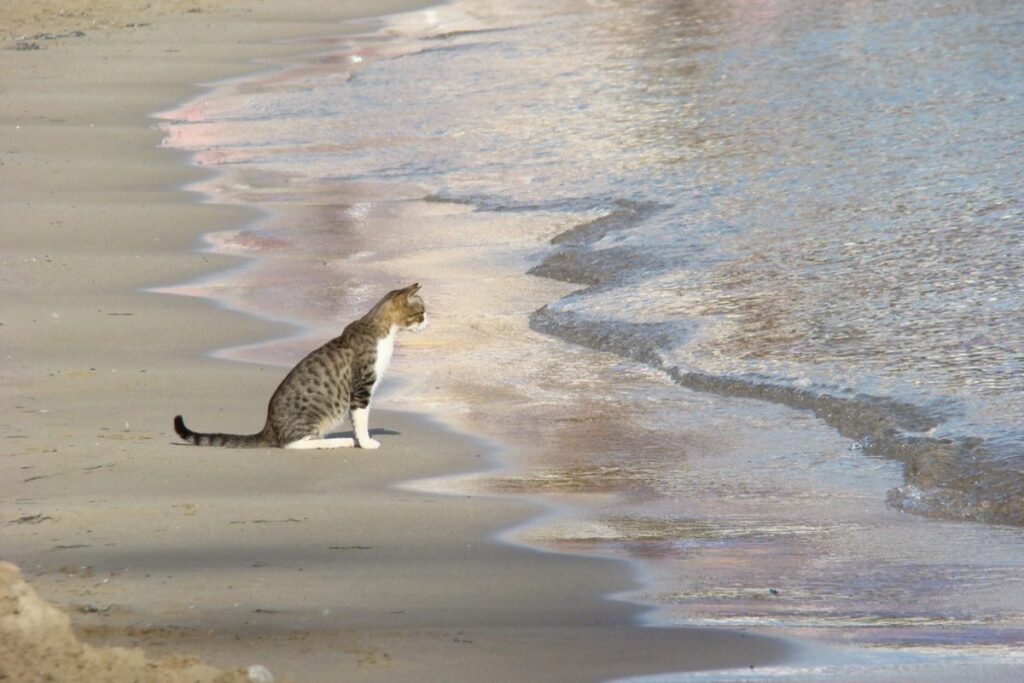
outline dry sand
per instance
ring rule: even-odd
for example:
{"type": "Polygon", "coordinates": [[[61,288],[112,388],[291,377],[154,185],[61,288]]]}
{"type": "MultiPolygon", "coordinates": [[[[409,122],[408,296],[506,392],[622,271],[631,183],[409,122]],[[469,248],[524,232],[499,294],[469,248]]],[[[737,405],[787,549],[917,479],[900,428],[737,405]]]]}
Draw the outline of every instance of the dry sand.
{"type": "Polygon", "coordinates": [[[41,599],[23,579],[16,565],[0,561],[0,680],[13,681],[43,680],[89,681],[95,683],[119,683],[126,681],[153,683],[247,683],[267,675],[258,668],[222,672],[191,657],[174,656],[158,661],[147,660],[139,648],[95,647],[81,643],[73,632],[67,615],[41,599]]]}
{"type": "MultiPolygon", "coordinates": [[[[182,155],[159,148],[160,134],[146,115],[184,101],[203,82],[251,71],[253,59],[310,50],[307,43],[270,43],[270,39],[330,34],[335,20],[408,4],[307,0],[285,3],[156,1],[134,11],[128,2],[3,3],[0,7],[5,50],[0,51],[0,194],[3,245],[0,276],[0,559],[14,561],[43,598],[67,610],[79,639],[96,646],[142,646],[152,658],[187,652],[225,669],[259,663],[299,681],[593,681],[646,672],[763,664],[784,655],[787,647],[773,640],[725,631],[637,628],[638,607],[600,597],[631,586],[630,569],[622,564],[542,553],[494,542],[493,535],[538,513],[530,503],[513,498],[441,497],[394,489],[394,482],[486,467],[494,457],[488,445],[413,416],[375,411],[382,450],[330,452],[198,449],[176,445],[170,418],[180,411],[196,429],[255,431],[281,370],[206,359],[208,350],[282,333],[281,329],[197,299],[147,293],[142,288],[177,283],[237,264],[192,250],[200,233],[239,226],[252,217],[244,208],[204,205],[175,188],[199,176],[182,155]],[[31,38],[81,29],[85,35],[31,38]],[[40,49],[13,49],[28,41],[40,49]]],[[[54,626],[51,645],[69,644],[59,616],[34,603],[54,626]]],[[[176,658],[150,670],[202,669],[193,659],[176,658]]],[[[26,622],[3,617],[4,637],[14,638],[26,622]]],[[[14,681],[48,680],[40,669],[7,676],[14,681]]],[[[6,583],[29,595],[8,566],[6,583]]],[[[11,595],[0,602],[10,615],[11,595]]]]}

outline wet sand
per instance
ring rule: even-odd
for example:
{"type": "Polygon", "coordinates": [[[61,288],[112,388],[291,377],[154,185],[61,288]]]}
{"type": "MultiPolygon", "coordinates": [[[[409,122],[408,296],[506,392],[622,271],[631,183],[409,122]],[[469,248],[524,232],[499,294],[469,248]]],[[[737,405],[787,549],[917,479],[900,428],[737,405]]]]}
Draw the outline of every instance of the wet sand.
{"type": "Polygon", "coordinates": [[[297,681],[380,680],[594,681],[658,671],[761,665],[784,656],[788,648],[777,641],[728,631],[637,628],[640,607],[602,598],[634,586],[627,564],[538,552],[493,541],[494,535],[539,513],[537,506],[512,498],[435,496],[394,488],[395,482],[487,468],[497,463],[492,446],[416,416],[374,411],[381,451],[303,452],[195,449],[176,444],[170,418],[180,411],[194,428],[245,432],[258,430],[267,398],[283,374],[279,368],[209,359],[208,351],[282,334],[286,330],[200,299],[143,292],[144,288],[183,282],[238,264],[233,258],[194,251],[201,233],[240,227],[255,215],[244,207],[205,205],[177,188],[200,177],[181,153],[158,148],[161,136],[149,114],[187,100],[198,84],[254,70],[253,59],[309,51],[309,43],[268,42],[273,39],[330,34],[332,21],[408,3],[338,3],[304,0],[281,9],[259,3],[153,3],[147,11],[128,15],[118,3],[67,2],[64,15],[46,10],[4,25],[6,49],[28,40],[40,49],[4,50],[0,70],[5,89],[0,109],[4,230],[0,386],[0,559],[14,561],[42,597],[68,611],[79,637],[94,645],[139,645],[154,657],[184,651],[223,668],[260,663],[297,681]],[[74,30],[80,17],[85,35],[32,39],[37,33],[74,30]]]}

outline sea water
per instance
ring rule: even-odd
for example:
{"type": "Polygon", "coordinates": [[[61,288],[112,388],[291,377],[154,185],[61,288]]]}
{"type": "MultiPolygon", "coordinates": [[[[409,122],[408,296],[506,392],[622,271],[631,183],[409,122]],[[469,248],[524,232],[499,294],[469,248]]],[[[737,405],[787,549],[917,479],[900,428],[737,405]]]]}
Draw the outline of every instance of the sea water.
{"type": "Polygon", "coordinates": [[[227,357],[288,365],[389,289],[419,280],[436,325],[425,334],[399,342],[392,382],[378,402],[432,412],[506,445],[508,468],[461,486],[546,496],[563,511],[506,537],[554,549],[627,558],[638,566],[638,587],[623,597],[658,605],[651,621],[765,628],[831,642],[943,656],[1010,673],[1024,638],[1024,163],[1024,5],[1007,1],[864,2],[547,0],[510,3],[460,0],[440,7],[337,28],[339,36],[309,43],[311,55],[252,78],[224,83],[165,117],[166,145],[192,150],[197,163],[221,171],[195,187],[214,201],[257,205],[267,216],[253,225],[209,236],[213,250],[260,257],[241,269],[188,289],[302,326],[300,336],[221,353],[227,357]]]}

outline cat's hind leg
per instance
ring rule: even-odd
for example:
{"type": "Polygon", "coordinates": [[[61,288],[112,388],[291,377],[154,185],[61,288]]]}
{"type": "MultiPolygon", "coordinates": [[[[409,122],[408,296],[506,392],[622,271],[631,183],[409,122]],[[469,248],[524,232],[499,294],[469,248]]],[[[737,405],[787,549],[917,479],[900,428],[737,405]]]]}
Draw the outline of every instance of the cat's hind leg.
{"type": "Polygon", "coordinates": [[[319,438],[312,436],[307,436],[285,444],[283,448],[290,449],[322,449],[347,448],[355,446],[355,439],[346,437],[319,438]]]}

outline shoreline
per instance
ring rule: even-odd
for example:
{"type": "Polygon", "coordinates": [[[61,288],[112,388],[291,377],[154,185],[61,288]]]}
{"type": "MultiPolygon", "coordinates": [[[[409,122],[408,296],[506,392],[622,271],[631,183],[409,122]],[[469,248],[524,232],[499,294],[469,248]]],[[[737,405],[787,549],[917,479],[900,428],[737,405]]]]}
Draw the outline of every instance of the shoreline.
{"type": "Polygon", "coordinates": [[[150,115],[203,90],[194,85],[251,72],[257,58],[280,58],[310,50],[284,38],[330,34],[316,20],[330,14],[328,2],[304,2],[284,17],[262,7],[155,16],[147,27],[94,32],[37,50],[9,53],[2,75],[10,90],[0,111],[11,142],[4,155],[10,237],[4,258],[4,415],[3,483],[0,492],[6,523],[3,559],[14,559],[43,597],[71,611],[76,631],[92,644],[142,645],[150,654],[190,651],[224,667],[258,662],[297,680],[336,680],[347,673],[374,680],[408,679],[410,673],[448,680],[598,680],[658,672],[758,665],[779,659],[788,649],[781,641],[719,630],[642,628],[633,623],[639,610],[601,597],[629,586],[631,579],[619,563],[529,551],[497,541],[498,531],[537,514],[534,506],[515,500],[453,498],[395,492],[394,483],[470,470],[482,456],[480,444],[407,415],[375,410],[375,425],[427,440],[429,448],[385,434],[386,460],[364,454],[190,451],[169,443],[171,415],[181,411],[198,429],[249,430],[280,373],[209,358],[207,351],[267,336],[281,327],[185,297],[158,297],[141,288],[164,282],[190,282],[239,264],[234,258],[193,251],[199,235],[252,222],[252,209],[194,202],[181,187],[201,174],[183,153],[160,148],[150,115]],[[11,524],[38,514],[40,524],[11,524]]]}

